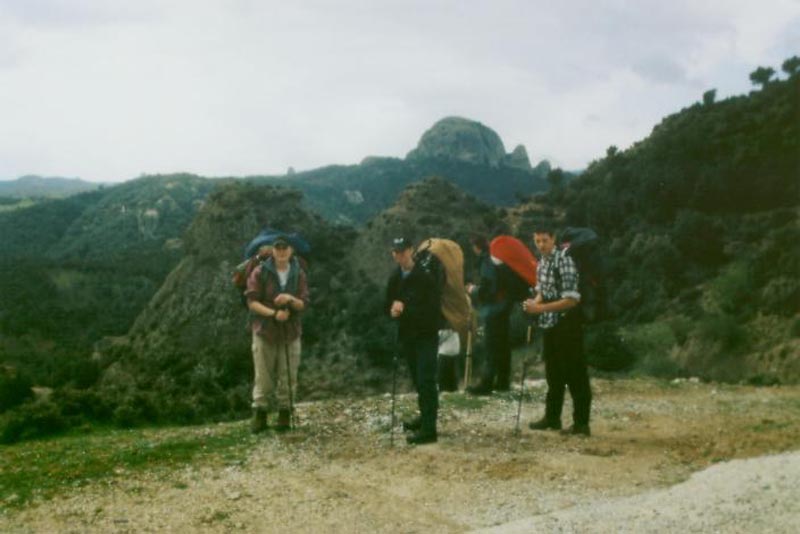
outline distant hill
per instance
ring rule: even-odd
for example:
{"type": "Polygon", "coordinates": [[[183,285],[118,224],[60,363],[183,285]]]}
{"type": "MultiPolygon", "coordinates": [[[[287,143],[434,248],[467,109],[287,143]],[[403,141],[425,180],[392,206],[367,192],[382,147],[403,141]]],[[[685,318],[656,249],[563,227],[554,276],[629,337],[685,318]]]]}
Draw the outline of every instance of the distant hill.
{"type": "Polygon", "coordinates": [[[522,197],[547,190],[547,175],[551,167],[545,160],[531,168],[525,148],[520,145],[510,154],[506,154],[502,141],[497,133],[480,123],[459,118],[447,118],[438,122],[422,136],[417,148],[411,151],[406,159],[375,157],[365,158],[359,165],[326,167],[283,177],[251,177],[252,182],[287,185],[301,189],[310,207],[332,221],[347,224],[362,224],[391,205],[405,186],[432,176],[439,176],[453,183],[466,192],[487,203],[502,206],[514,205],[522,197]]]}
{"type": "Polygon", "coordinates": [[[124,334],[183,254],[182,235],[206,196],[219,182],[187,175],[145,177],[118,185],[60,199],[45,200],[29,208],[0,214],[0,302],[0,359],[21,368],[39,383],[55,385],[68,381],[93,382],[93,365],[88,361],[93,343],[105,336],[124,334]]]}
{"type": "Polygon", "coordinates": [[[13,180],[0,180],[0,197],[19,198],[37,197],[48,198],[60,198],[83,192],[95,190],[103,185],[81,180],[77,178],[45,177],[30,175],[26,175],[13,180]]]}

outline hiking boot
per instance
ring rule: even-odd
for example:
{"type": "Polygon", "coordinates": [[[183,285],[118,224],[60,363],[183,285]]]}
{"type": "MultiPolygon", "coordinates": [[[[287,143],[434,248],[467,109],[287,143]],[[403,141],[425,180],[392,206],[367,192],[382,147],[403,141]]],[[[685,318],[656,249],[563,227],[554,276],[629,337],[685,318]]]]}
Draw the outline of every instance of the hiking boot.
{"type": "Polygon", "coordinates": [[[281,431],[285,431],[291,429],[291,415],[290,410],[286,409],[280,409],[278,413],[278,419],[274,430],[281,431]]]}
{"type": "Polygon", "coordinates": [[[262,409],[253,409],[253,415],[251,421],[251,432],[255,434],[265,431],[267,428],[267,412],[262,409]]]}
{"type": "Polygon", "coordinates": [[[537,421],[529,423],[529,429],[534,430],[561,430],[561,422],[552,422],[546,418],[543,418],[537,421]]]}
{"type": "Polygon", "coordinates": [[[402,426],[404,431],[418,431],[421,427],[421,418],[422,417],[418,416],[411,419],[402,422],[402,426]]]}
{"type": "Polygon", "coordinates": [[[409,445],[419,445],[437,442],[437,435],[436,431],[426,431],[420,430],[412,434],[407,437],[406,440],[409,445]]]}
{"type": "Polygon", "coordinates": [[[561,431],[561,435],[578,435],[587,436],[587,437],[591,435],[590,428],[588,424],[574,424],[568,428],[561,431]]]}

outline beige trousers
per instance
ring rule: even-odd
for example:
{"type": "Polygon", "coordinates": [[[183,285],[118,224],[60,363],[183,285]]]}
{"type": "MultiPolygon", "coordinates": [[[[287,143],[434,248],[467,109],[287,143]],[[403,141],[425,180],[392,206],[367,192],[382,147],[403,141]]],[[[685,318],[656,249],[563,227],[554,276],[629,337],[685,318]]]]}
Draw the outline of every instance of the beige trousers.
{"type": "Polygon", "coordinates": [[[287,344],[280,343],[275,345],[267,343],[260,335],[252,334],[252,350],[254,365],[254,382],[252,407],[273,411],[277,409],[286,409],[290,408],[289,395],[289,389],[287,383],[287,351],[288,357],[291,381],[292,398],[296,403],[297,373],[300,361],[301,343],[299,338],[287,344]]]}

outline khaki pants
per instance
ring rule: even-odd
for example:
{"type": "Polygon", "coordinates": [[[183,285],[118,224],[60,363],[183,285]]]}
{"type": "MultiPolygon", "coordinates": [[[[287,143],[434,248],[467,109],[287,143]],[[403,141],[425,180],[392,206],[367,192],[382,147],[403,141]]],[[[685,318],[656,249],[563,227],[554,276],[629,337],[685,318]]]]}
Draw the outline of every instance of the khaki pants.
{"type": "Polygon", "coordinates": [[[300,361],[301,343],[299,338],[287,344],[282,343],[274,345],[267,343],[260,335],[252,334],[252,349],[255,375],[254,380],[252,407],[267,410],[286,409],[290,407],[286,365],[288,352],[292,391],[292,399],[296,399],[295,394],[297,387],[297,373],[300,361]]]}

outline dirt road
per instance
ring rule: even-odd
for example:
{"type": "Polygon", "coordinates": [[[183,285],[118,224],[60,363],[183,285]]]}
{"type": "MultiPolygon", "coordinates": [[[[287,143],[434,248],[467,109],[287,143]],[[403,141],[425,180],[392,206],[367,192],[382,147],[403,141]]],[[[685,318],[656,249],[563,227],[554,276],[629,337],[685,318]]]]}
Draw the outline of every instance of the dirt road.
{"type": "MultiPolygon", "coordinates": [[[[252,438],[252,452],[245,462],[234,465],[196,466],[168,472],[148,472],[106,480],[4,516],[0,530],[17,533],[266,532],[464,532],[557,513],[649,495],[687,480],[692,473],[725,461],[800,450],[800,386],[761,388],[681,382],[667,383],[648,380],[592,380],[595,397],[591,438],[565,437],[553,432],[534,432],[524,429],[518,437],[513,432],[516,404],[513,393],[484,400],[451,393],[442,395],[439,444],[407,448],[398,429],[395,448],[388,447],[388,397],[301,404],[299,429],[286,435],[268,434],[252,438]]],[[[544,383],[530,380],[523,412],[523,423],[541,416],[544,383]]],[[[410,413],[416,399],[408,394],[400,402],[401,412],[410,413]]],[[[790,496],[782,489],[772,496],[779,501],[790,496]]],[[[558,531],[556,523],[542,523],[546,531],[558,531]]],[[[566,407],[565,423],[569,423],[570,406],[566,407]]]]}

